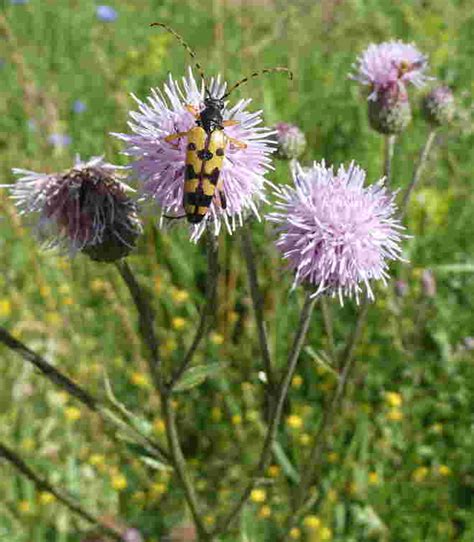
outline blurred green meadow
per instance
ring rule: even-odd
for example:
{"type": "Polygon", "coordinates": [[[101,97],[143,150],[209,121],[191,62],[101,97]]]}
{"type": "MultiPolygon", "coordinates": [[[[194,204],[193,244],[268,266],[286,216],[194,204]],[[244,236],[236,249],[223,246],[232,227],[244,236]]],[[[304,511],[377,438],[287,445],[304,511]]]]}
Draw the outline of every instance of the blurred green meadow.
{"type": "MultiPolygon", "coordinates": [[[[96,3],[88,0],[0,0],[0,184],[13,182],[12,167],[54,172],[70,166],[76,152],[84,158],[104,153],[109,161],[126,165],[120,143],[108,133],[127,131],[127,112],[135,107],[130,93],[145,99],[151,87],[163,85],[169,71],[178,78],[189,63],[186,53],[167,33],[148,25],[156,20],[170,24],[195,48],[207,74],[222,72],[230,82],[262,66],[287,65],[295,72],[294,82],[278,75],[252,81],[233,98],[252,96],[255,109],[263,109],[267,124],[283,121],[298,124],[308,137],[308,148],[302,162],[324,159],[329,163],[356,161],[367,170],[370,183],[382,176],[383,140],[367,126],[365,97],[347,75],[357,55],[370,43],[396,38],[414,42],[430,57],[431,73],[454,89],[460,110],[455,126],[440,131],[436,147],[407,218],[410,237],[405,244],[406,263],[392,268],[393,275],[407,284],[407,293],[397,296],[393,285],[379,289],[357,357],[356,374],[331,439],[322,470],[320,503],[291,535],[291,540],[355,542],[370,540],[405,542],[474,541],[474,349],[466,338],[474,336],[474,167],[472,117],[474,12],[472,0],[332,0],[287,2],[280,0],[125,0],[110,3],[119,16],[108,23],[96,18],[96,3]],[[436,284],[434,295],[422,287],[425,269],[432,269],[436,284]],[[51,136],[68,136],[67,145],[52,145],[51,136]]],[[[109,379],[115,396],[133,412],[142,413],[144,428],[164,443],[164,424],[147,373],[132,304],[115,268],[80,256],[72,259],[40,249],[26,220],[19,216],[5,189],[0,192],[0,324],[98,396],[105,396],[104,375],[109,379]]],[[[124,525],[140,527],[147,541],[163,540],[175,526],[189,522],[182,495],[168,469],[143,461],[93,415],[38,375],[15,354],[0,345],[0,437],[38,470],[69,490],[98,515],[124,525]]],[[[232,237],[221,235],[221,272],[213,330],[196,356],[196,363],[226,362],[225,369],[192,390],[177,396],[176,405],[183,442],[198,492],[208,507],[205,520],[209,527],[238,494],[239,484],[255,463],[263,433],[261,361],[238,232],[232,237]]],[[[277,524],[283,519],[301,460],[313,440],[324,404],[337,382],[322,360],[327,343],[318,309],[292,388],[279,440],[286,453],[275,459],[227,541],[273,541],[277,524]]],[[[192,245],[183,224],[163,233],[155,228],[157,212],[148,208],[145,234],[129,261],[151,293],[157,314],[163,355],[170,367],[180,360],[193,335],[207,279],[204,244],[192,245]]],[[[47,494],[39,492],[5,463],[0,463],[0,542],[81,542],[89,527],[47,494]]],[[[282,367],[301,306],[301,292],[290,293],[292,277],[268,241],[271,231],[267,224],[253,223],[272,351],[282,367]]],[[[397,143],[394,165],[394,186],[405,187],[428,129],[418,112],[419,95],[413,91],[414,121],[397,143]]],[[[357,308],[350,302],[343,308],[332,302],[336,342],[340,346],[352,325],[357,308]]],[[[270,180],[281,183],[289,180],[287,163],[278,162],[270,180]]]]}

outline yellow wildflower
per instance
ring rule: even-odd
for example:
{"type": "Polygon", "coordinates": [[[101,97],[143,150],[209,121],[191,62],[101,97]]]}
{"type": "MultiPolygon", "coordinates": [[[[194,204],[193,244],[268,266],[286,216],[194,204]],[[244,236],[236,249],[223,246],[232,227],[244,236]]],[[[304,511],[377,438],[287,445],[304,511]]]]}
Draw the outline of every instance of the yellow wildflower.
{"type": "Polygon", "coordinates": [[[88,462],[91,465],[100,469],[106,466],[106,459],[104,455],[96,453],[90,455],[88,462]]]}
{"type": "Polygon", "coordinates": [[[339,460],[339,455],[337,452],[333,451],[328,454],[328,461],[333,464],[338,462],[339,460]]]}
{"type": "Polygon", "coordinates": [[[208,514],[203,517],[203,520],[206,526],[211,527],[215,524],[215,519],[213,515],[209,514],[208,514]]]}
{"type": "Polygon", "coordinates": [[[70,306],[74,304],[74,301],[72,297],[65,297],[63,300],[63,304],[67,306],[70,306]]]}
{"type": "Polygon", "coordinates": [[[267,470],[268,476],[275,478],[279,476],[281,470],[279,466],[277,465],[270,465],[267,470]]]}
{"type": "Polygon", "coordinates": [[[7,299],[3,299],[1,300],[0,301],[0,317],[5,318],[11,315],[12,309],[11,302],[7,299]]]}
{"type": "Polygon", "coordinates": [[[26,514],[30,513],[31,511],[31,506],[28,500],[23,500],[18,503],[18,509],[21,513],[26,514]]]}
{"type": "Polygon", "coordinates": [[[265,502],[266,498],[266,492],[264,489],[256,488],[254,489],[253,489],[250,495],[250,500],[256,503],[261,503],[265,502]]]}
{"type": "Polygon", "coordinates": [[[338,495],[337,491],[336,491],[333,489],[329,489],[327,493],[327,498],[329,502],[333,503],[337,501],[338,495]]]}
{"type": "Polygon", "coordinates": [[[321,527],[322,523],[320,518],[318,516],[314,515],[310,515],[305,517],[303,521],[303,525],[309,530],[317,530],[321,527]]]}
{"type": "Polygon", "coordinates": [[[289,535],[292,540],[299,540],[301,537],[301,530],[295,527],[291,529],[289,535]]]}
{"type": "Polygon", "coordinates": [[[218,422],[221,421],[222,417],[222,410],[218,407],[213,407],[211,410],[211,418],[214,422],[218,422]]]}
{"type": "Polygon", "coordinates": [[[51,287],[47,285],[42,285],[41,287],[40,285],[39,291],[42,297],[49,297],[51,294],[51,287]]]}
{"type": "Polygon", "coordinates": [[[300,416],[296,415],[291,415],[286,418],[286,422],[288,426],[292,429],[297,430],[302,428],[303,426],[303,420],[300,416]]]}
{"type": "Polygon", "coordinates": [[[311,442],[311,438],[309,434],[307,433],[302,433],[299,437],[299,443],[303,446],[308,446],[311,442]]]}
{"type": "Polygon", "coordinates": [[[140,388],[145,388],[149,387],[149,380],[147,375],[146,374],[139,371],[134,371],[130,376],[130,380],[132,384],[140,388]]]}
{"type": "Polygon", "coordinates": [[[173,301],[174,301],[179,304],[184,302],[188,300],[189,298],[189,294],[187,291],[175,288],[173,288],[171,294],[173,301]]]}
{"type": "Polygon", "coordinates": [[[166,429],[165,424],[163,419],[159,418],[157,418],[153,423],[153,428],[154,432],[158,435],[162,435],[165,433],[166,429]]]}
{"type": "Polygon", "coordinates": [[[385,401],[392,407],[399,407],[401,406],[403,401],[402,397],[399,393],[393,392],[386,392],[385,395],[385,401]]]}
{"type": "Polygon", "coordinates": [[[81,416],[81,410],[78,408],[74,406],[70,406],[66,408],[65,407],[64,413],[67,420],[73,422],[77,421],[81,416]]]}
{"type": "Polygon", "coordinates": [[[437,470],[439,475],[447,477],[448,476],[451,474],[451,469],[446,465],[439,465],[437,470]]]}
{"type": "Polygon", "coordinates": [[[371,485],[378,485],[379,483],[379,478],[377,472],[373,471],[368,473],[368,483],[371,485]]]}
{"type": "Polygon", "coordinates": [[[146,499],[146,493],[143,491],[135,491],[132,496],[132,500],[136,502],[144,502],[146,499]]]}
{"type": "Polygon", "coordinates": [[[24,438],[21,442],[20,445],[22,449],[28,452],[33,450],[34,449],[36,445],[34,440],[32,438],[26,437],[28,438],[24,438]]]}
{"type": "Polygon", "coordinates": [[[45,317],[46,321],[51,325],[54,326],[59,325],[62,321],[61,315],[59,313],[55,312],[48,312],[45,317]]]}
{"type": "Polygon", "coordinates": [[[186,321],[184,318],[180,317],[176,317],[172,319],[172,327],[176,330],[182,330],[186,325],[186,321]]]}
{"type": "Polygon", "coordinates": [[[263,518],[261,519],[266,519],[270,517],[272,513],[271,508],[267,505],[263,505],[259,511],[259,517],[263,518]]]}
{"type": "Polygon", "coordinates": [[[416,482],[421,482],[427,477],[428,473],[429,472],[427,467],[426,466],[422,466],[415,469],[415,470],[412,474],[412,479],[416,482]]]}
{"type": "Polygon", "coordinates": [[[216,332],[211,332],[209,337],[211,342],[212,343],[216,345],[222,345],[224,342],[224,337],[220,334],[216,332]]]}
{"type": "Polygon", "coordinates": [[[300,374],[296,374],[293,378],[291,384],[293,388],[298,389],[302,386],[303,382],[303,379],[300,374]]]}
{"type": "Polygon", "coordinates": [[[45,491],[39,493],[38,499],[41,505],[46,505],[50,504],[55,501],[55,497],[52,493],[45,491]]]}
{"type": "Polygon", "coordinates": [[[323,541],[328,541],[332,539],[332,531],[331,529],[327,527],[323,527],[321,530],[320,535],[320,540],[323,541]]]}
{"type": "Polygon", "coordinates": [[[97,293],[98,292],[102,291],[105,287],[106,285],[105,281],[101,279],[94,279],[90,284],[92,290],[97,293]]]}
{"type": "Polygon", "coordinates": [[[231,423],[234,425],[241,425],[242,421],[242,417],[240,415],[236,414],[237,415],[233,415],[231,419],[231,423]]]}
{"type": "Polygon", "coordinates": [[[111,481],[112,488],[118,491],[122,491],[127,488],[128,485],[127,480],[124,475],[120,473],[117,473],[112,476],[111,481]]]}
{"type": "Polygon", "coordinates": [[[398,408],[391,408],[389,412],[387,414],[387,419],[391,421],[397,422],[402,420],[403,418],[403,412],[398,408]]]}
{"type": "Polygon", "coordinates": [[[152,497],[159,497],[163,495],[167,492],[168,486],[164,483],[160,482],[156,482],[151,485],[150,489],[150,493],[152,497]]]}

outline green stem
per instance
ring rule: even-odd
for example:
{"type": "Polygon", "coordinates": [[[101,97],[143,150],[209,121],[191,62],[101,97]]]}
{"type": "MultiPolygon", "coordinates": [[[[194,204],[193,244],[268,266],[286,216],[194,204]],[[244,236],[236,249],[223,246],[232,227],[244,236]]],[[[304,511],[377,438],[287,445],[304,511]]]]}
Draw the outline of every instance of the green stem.
{"type": "Polygon", "coordinates": [[[263,303],[263,298],[258,280],[258,276],[251,234],[248,226],[244,226],[242,233],[242,239],[243,251],[246,262],[250,289],[258,335],[265,373],[267,378],[269,392],[271,397],[274,397],[275,391],[274,377],[267,333],[264,316],[263,303]]]}
{"type": "Polygon", "coordinates": [[[403,219],[407,211],[410,199],[413,192],[420,180],[427,161],[437,133],[437,129],[433,128],[429,133],[424,146],[421,151],[412,179],[404,194],[400,208],[400,218],[403,219]]]}
{"type": "Polygon", "coordinates": [[[217,291],[217,284],[219,272],[218,253],[218,246],[216,237],[212,233],[208,232],[207,246],[208,262],[208,272],[206,294],[206,299],[203,307],[201,311],[200,320],[193,340],[183,360],[174,373],[168,385],[168,389],[172,390],[191,363],[195,353],[199,345],[209,329],[210,316],[212,315],[217,291]]]}
{"type": "Polygon", "coordinates": [[[396,135],[389,135],[385,137],[384,160],[384,175],[386,179],[385,186],[390,187],[392,179],[392,168],[394,152],[396,137],[396,135]]]}
{"type": "Polygon", "coordinates": [[[44,477],[35,473],[17,453],[2,443],[0,443],[0,458],[5,460],[32,482],[34,483],[38,490],[48,492],[55,496],[58,501],[98,529],[105,535],[109,536],[119,542],[123,541],[121,533],[117,530],[105,524],[97,517],[86,510],[80,505],[64,490],[53,485],[44,477]]]}
{"type": "Polygon", "coordinates": [[[272,448],[276,437],[279,425],[281,421],[284,406],[301,351],[304,344],[314,308],[316,302],[316,298],[312,298],[310,293],[308,293],[301,313],[299,323],[291,350],[288,359],[286,370],[279,386],[279,391],[267,431],[266,437],[261,452],[259,461],[252,476],[238,501],[227,515],[219,522],[213,534],[215,536],[225,533],[234,520],[236,519],[242,508],[248,500],[258,478],[262,476],[270,461],[272,448]]]}

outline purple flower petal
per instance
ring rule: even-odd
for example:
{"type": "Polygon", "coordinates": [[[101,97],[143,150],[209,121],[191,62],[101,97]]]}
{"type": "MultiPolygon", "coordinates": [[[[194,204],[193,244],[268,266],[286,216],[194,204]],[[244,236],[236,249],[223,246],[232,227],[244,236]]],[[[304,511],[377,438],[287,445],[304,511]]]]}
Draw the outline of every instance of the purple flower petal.
{"type": "Polygon", "coordinates": [[[353,67],[356,73],[349,76],[353,79],[370,87],[369,99],[375,100],[379,91],[384,90],[394,85],[410,83],[417,87],[423,87],[429,79],[433,79],[424,74],[428,67],[427,57],[420,52],[413,44],[407,44],[400,41],[391,41],[378,44],[371,44],[359,57],[353,67]]]}
{"type": "MultiPolygon", "coordinates": [[[[131,169],[140,182],[143,194],[154,201],[161,207],[162,215],[172,214],[179,216],[184,215],[183,200],[186,146],[186,137],[181,138],[173,142],[166,142],[165,137],[178,132],[185,132],[196,125],[194,116],[185,108],[187,104],[202,110],[204,95],[204,87],[199,88],[189,69],[188,76],[182,79],[182,88],[170,77],[163,91],[154,88],[146,102],[136,99],[139,111],[131,112],[129,124],[132,134],[114,134],[126,143],[125,154],[134,158],[131,169]]],[[[236,120],[239,124],[224,128],[225,135],[246,143],[246,148],[239,148],[231,144],[227,145],[220,177],[228,208],[223,209],[215,197],[201,224],[191,226],[191,239],[196,242],[208,223],[212,223],[217,236],[223,221],[231,234],[249,212],[258,216],[257,204],[264,198],[265,175],[271,167],[270,155],[274,150],[268,138],[273,133],[262,125],[261,112],[250,112],[246,109],[251,100],[241,100],[231,108],[226,103],[223,118],[236,120]]],[[[213,96],[222,96],[227,85],[218,77],[210,81],[209,90],[213,96]]]]}
{"type": "Polygon", "coordinates": [[[357,302],[364,288],[372,300],[373,294],[370,284],[371,279],[387,282],[387,261],[400,259],[401,252],[402,228],[395,214],[394,196],[383,185],[383,180],[364,188],[365,172],[355,164],[351,164],[347,170],[341,165],[336,173],[322,162],[304,170],[297,164],[294,170],[294,186],[273,187],[277,198],[276,211],[269,214],[267,218],[276,224],[279,235],[276,245],[295,272],[294,287],[303,283],[308,283],[316,287],[315,295],[326,293],[339,297],[341,304],[344,296],[356,298],[357,302]]]}

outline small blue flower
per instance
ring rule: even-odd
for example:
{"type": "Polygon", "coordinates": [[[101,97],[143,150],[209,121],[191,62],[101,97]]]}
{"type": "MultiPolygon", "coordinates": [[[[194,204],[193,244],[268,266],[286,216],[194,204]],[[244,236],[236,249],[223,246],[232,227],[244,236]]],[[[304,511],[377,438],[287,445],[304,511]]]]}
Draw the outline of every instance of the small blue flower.
{"type": "Polygon", "coordinates": [[[97,19],[103,22],[113,22],[117,20],[118,14],[116,10],[110,6],[104,5],[99,5],[96,9],[96,13],[97,19]]]}
{"type": "Polygon", "coordinates": [[[29,0],[10,0],[10,4],[13,5],[23,5],[27,4],[29,0]]]}
{"type": "Polygon", "coordinates": [[[48,140],[49,144],[57,148],[67,147],[68,146],[72,143],[72,139],[69,135],[58,133],[52,133],[48,138],[48,140]]]}
{"type": "Polygon", "coordinates": [[[80,100],[75,100],[72,107],[72,111],[75,113],[80,114],[86,111],[87,109],[87,105],[83,102],[80,100]]]}

